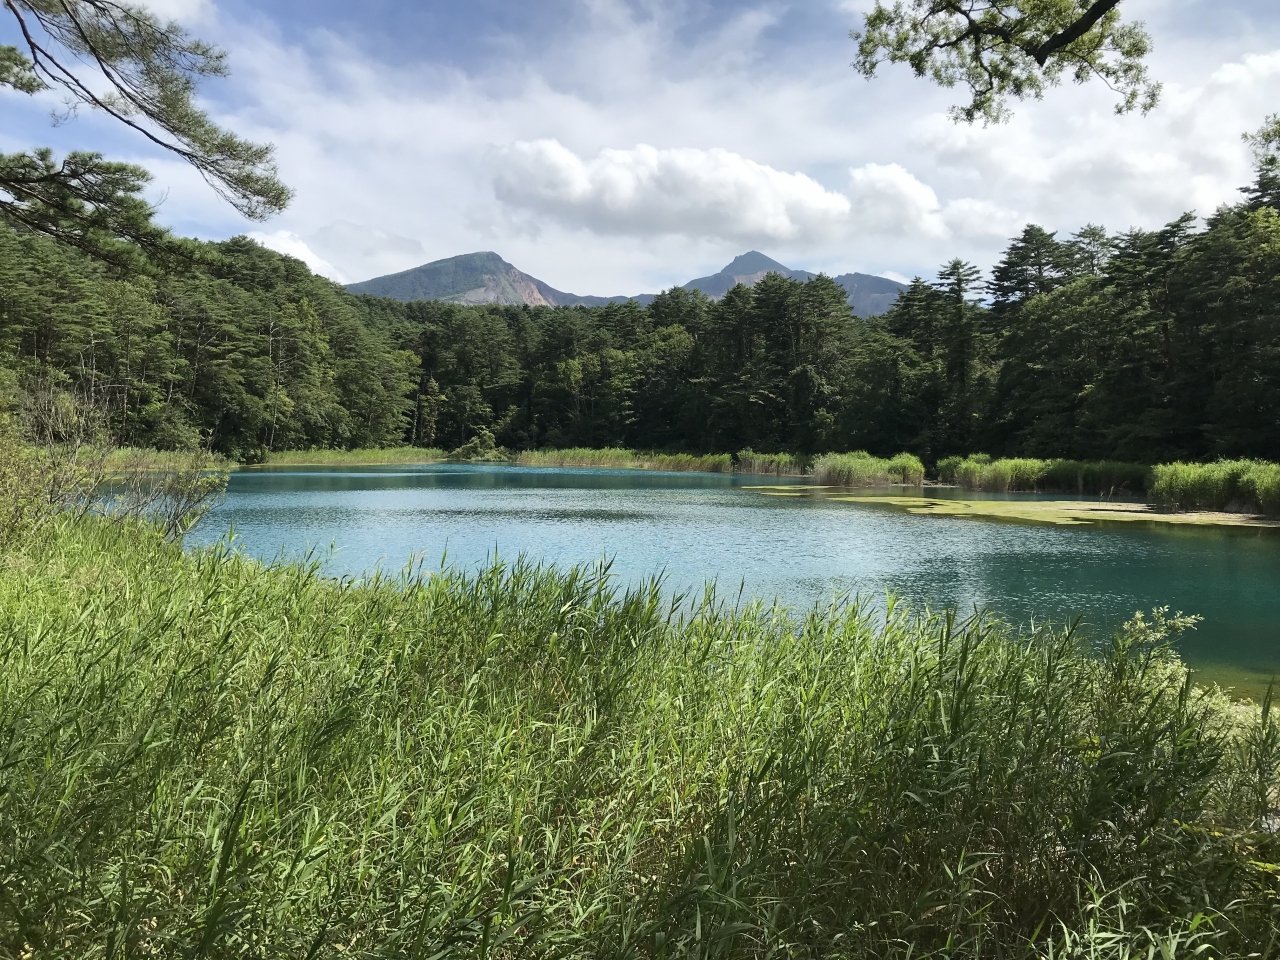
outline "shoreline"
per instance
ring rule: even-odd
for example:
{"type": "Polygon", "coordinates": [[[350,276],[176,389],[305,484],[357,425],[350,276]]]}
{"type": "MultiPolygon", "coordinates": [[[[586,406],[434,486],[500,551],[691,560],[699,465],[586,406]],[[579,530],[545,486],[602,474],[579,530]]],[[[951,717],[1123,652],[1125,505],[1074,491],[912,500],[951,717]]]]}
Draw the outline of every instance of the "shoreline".
{"type": "Polygon", "coordinates": [[[795,481],[773,489],[772,485],[748,486],[756,493],[770,497],[809,497],[895,509],[916,516],[944,516],[986,521],[1055,526],[1098,526],[1108,524],[1143,524],[1165,526],[1231,527],[1235,529],[1280,530],[1280,518],[1252,513],[1220,511],[1168,511],[1143,500],[1081,500],[1070,494],[1040,494],[1012,492],[1009,499],[929,498],[929,490],[965,490],[964,486],[927,481],[923,484],[877,484],[865,486],[818,485],[813,476],[791,472],[724,470],[724,457],[702,457],[691,454],[638,454],[632,451],[602,452],[602,456],[557,456],[556,452],[519,454],[503,460],[451,460],[437,449],[393,448],[388,451],[361,451],[286,453],[264,463],[236,463],[232,471],[268,470],[274,467],[363,467],[432,466],[447,463],[535,468],[539,470],[605,470],[754,477],[795,481]],[[919,495],[866,495],[873,490],[918,490],[919,495]]]}
{"type": "Polygon", "coordinates": [[[711,464],[691,455],[634,455],[626,457],[554,457],[554,453],[498,460],[451,460],[439,450],[414,450],[412,454],[398,457],[388,451],[344,451],[333,454],[286,454],[262,464],[236,464],[230,469],[252,471],[280,467],[366,467],[484,464],[542,469],[577,469],[672,473],[699,473],[806,481],[778,486],[764,485],[746,488],[765,496],[808,497],[894,509],[917,516],[943,516],[986,521],[1061,526],[1118,524],[1280,530],[1280,519],[1257,514],[1202,510],[1171,512],[1143,500],[1111,501],[1077,499],[1067,494],[1039,494],[1011,492],[1008,499],[933,498],[928,495],[929,490],[965,490],[960,485],[931,482],[921,484],[878,484],[861,488],[814,484],[812,476],[790,473],[697,469],[711,464]],[[875,490],[920,491],[920,495],[869,495],[854,492],[875,490]],[[1033,495],[1051,499],[1030,499],[1033,495]]]}

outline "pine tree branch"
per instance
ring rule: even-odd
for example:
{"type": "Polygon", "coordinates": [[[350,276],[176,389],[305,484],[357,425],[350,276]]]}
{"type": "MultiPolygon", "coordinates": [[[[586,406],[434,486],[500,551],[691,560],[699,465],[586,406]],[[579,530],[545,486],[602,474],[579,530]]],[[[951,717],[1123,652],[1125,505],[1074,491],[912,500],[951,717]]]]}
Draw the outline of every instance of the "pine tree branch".
{"type": "Polygon", "coordinates": [[[1041,67],[1045,66],[1050,55],[1068,46],[1088,33],[1108,13],[1117,7],[1122,0],[1097,0],[1084,15],[1034,50],[1026,50],[1041,67]]]}

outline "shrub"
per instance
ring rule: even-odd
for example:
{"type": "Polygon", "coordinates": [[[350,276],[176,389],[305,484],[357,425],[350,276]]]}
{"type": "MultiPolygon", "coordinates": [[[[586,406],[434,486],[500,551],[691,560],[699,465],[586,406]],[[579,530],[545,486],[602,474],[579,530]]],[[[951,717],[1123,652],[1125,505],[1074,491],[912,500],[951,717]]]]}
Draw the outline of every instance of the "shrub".
{"type": "Polygon", "coordinates": [[[925,469],[921,460],[913,454],[907,453],[900,453],[892,458],[889,462],[889,475],[893,478],[895,483],[918,486],[924,483],[925,469]]]}
{"type": "Polygon", "coordinates": [[[166,452],[54,444],[38,446],[25,442],[9,418],[0,414],[0,550],[36,533],[39,527],[61,514],[76,520],[92,513],[118,521],[142,520],[155,525],[168,539],[180,539],[212,506],[226,489],[229,464],[220,456],[201,450],[166,452]]]}
{"type": "Polygon", "coordinates": [[[114,451],[108,459],[111,471],[102,484],[94,509],[113,519],[141,519],[153,524],[170,540],[178,540],[205,515],[225,492],[229,478],[229,463],[221,456],[201,449],[167,452],[133,449],[114,451]]]}
{"type": "Polygon", "coordinates": [[[948,484],[954,483],[957,478],[958,471],[965,461],[965,457],[955,456],[951,456],[938,461],[937,468],[937,475],[938,479],[941,483],[948,484]]]}
{"type": "Polygon", "coordinates": [[[448,454],[447,459],[451,461],[478,462],[498,462],[508,460],[509,457],[506,452],[497,447],[494,435],[487,429],[482,427],[473,438],[448,454]]]}

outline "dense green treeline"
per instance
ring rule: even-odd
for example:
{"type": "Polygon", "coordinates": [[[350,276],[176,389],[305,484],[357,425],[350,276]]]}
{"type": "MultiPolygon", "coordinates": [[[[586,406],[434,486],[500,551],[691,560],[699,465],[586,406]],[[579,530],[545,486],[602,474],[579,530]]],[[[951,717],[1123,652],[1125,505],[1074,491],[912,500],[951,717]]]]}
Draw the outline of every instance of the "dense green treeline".
{"type": "Polygon", "coordinates": [[[1231,457],[1280,458],[1280,180],[1268,163],[1242,204],[1221,209],[1198,231],[1190,214],[1161,230],[1110,234],[1091,226],[1064,240],[1034,225],[1013,241],[987,283],[972,266],[954,260],[932,284],[917,280],[883,318],[850,318],[836,286],[822,276],[806,284],[774,276],[713,303],[695,292],[668,290],[647,311],[633,304],[565,310],[364,301],[368,311],[422,359],[417,442],[451,446],[485,428],[510,447],[621,445],[639,449],[679,448],[700,452],[787,451],[808,455],[861,448],[886,457],[908,449],[930,462],[983,449],[994,455],[1149,463],[1231,457]]]}
{"type": "Polygon", "coordinates": [[[0,366],[9,380],[48,378],[108,409],[121,442],[174,448],[201,440],[229,456],[252,460],[271,450],[408,445],[449,448],[492,441],[514,450],[619,447],[715,454],[746,451],[805,455],[863,449],[887,457],[908,450],[929,463],[979,450],[996,456],[1151,463],[1235,457],[1280,460],[1280,174],[1266,161],[1243,203],[1219,210],[1201,229],[1189,214],[1160,230],[1111,234],[1092,226],[1065,240],[1032,225],[1013,241],[988,281],[962,260],[946,265],[935,282],[916,281],[883,318],[852,318],[842,290],[826,276],[803,283],[774,275],[714,302],[696,291],[668,290],[645,309],[634,302],[598,308],[475,307],[354,297],[294,261],[241,238],[218,244],[193,244],[190,262],[123,278],[50,240],[0,233],[0,366]]]}
{"type": "Polygon", "coordinates": [[[367,325],[355,302],[334,284],[312,275],[300,262],[269,252],[243,237],[222,244],[192,245],[193,260],[127,277],[46,238],[1,229],[0,234],[0,375],[12,383],[34,379],[49,383],[108,411],[116,441],[132,445],[179,448],[203,441],[236,458],[256,459],[264,449],[383,446],[400,442],[405,432],[416,357],[396,349],[387,337],[367,325]]]}

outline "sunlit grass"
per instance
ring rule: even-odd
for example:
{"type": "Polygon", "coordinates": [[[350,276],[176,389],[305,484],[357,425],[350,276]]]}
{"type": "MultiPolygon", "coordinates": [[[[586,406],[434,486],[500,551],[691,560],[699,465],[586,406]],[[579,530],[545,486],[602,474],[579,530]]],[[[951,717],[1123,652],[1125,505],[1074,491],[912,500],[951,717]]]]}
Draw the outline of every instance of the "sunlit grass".
{"type": "Polygon", "coordinates": [[[991,622],[839,604],[799,616],[759,606],[727,611],[710,598],[676,608],[655,582],[621,592],[602,569],[555,570],[517,562],[481,571],[339,583],[304,565],[264,567],[219,548],[188,555],[137,525],[59,522],[0,557],[0,955],[43,957],[478,957],[1033,957],[1081,937],[1102,957],[1147,957],[1155,945],[1208,944],[1213,956],[1274,956],[1280,847],[1269,825],[1280,749],[1275,726],[1183,683],[1185,670],[1160,642],[1164,623],[1138,622],[1096,657],[1075,636],[1046,628],[1024,635],[991,622]]]}
{"type": "Polygon", "coordinates": [[[732,459],[729,454],[709,455],[677,454],[635,451],[619,448],[592,449],[587,447],[552,450],[526,451],[516,455],[516,463],[524,466],[635,469],[680,472],[730,473],[733,469],[732,459]]]}
{"type": "Polygon", "coordinates": [[[902,453],[890,459],[880,459],[861,451],[847,454],[829,454],[818,457],[814,462],[812,472],[814,483],[833,486],[922,485],[925,478],[925,469],[918,457],[908,453],[902,453]]]}
{"type": "Polygon", "coordinates": [[[1042,492],[1084,495],[1104,495],[1139,496],[1146,491],[1151,468],[1144,465],[1113,461],[1081,461],[1060,459],[1010,458],[994,460],[984,455],[974,455],[967,457],[951,457],[938,462],[938,476],[940,481],[970,490],[992,492],[1042,492]]]}
{"type": "Polygon", "coordinates": [[[1175,463],[1154,467],[1151,491],[1153,499],[1164,506],[1181,510],[1208,509],[1252,512],[1280,516],[1280,465],[1258,461],[1242,460],[1200,464],[1175,463]]]}
{"type": "Polygon", "coordinates": [[[273,466],[341,466],[419,464],[440,462],[446,459],[447,454],[443,450],[432,448],[402,447],[347,450],[326,449],[322,450],[276,452],[268,454],[265,464],[273,466]]]}

